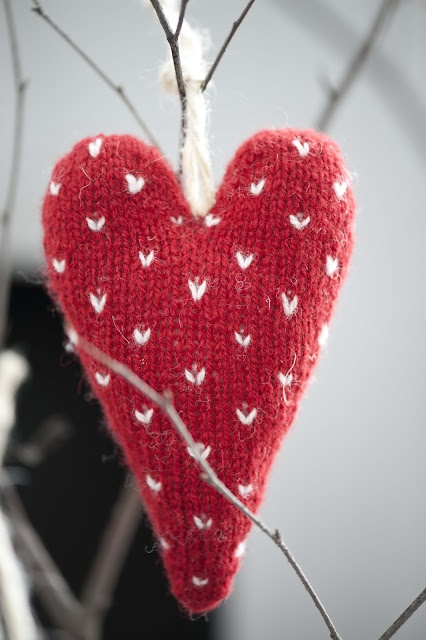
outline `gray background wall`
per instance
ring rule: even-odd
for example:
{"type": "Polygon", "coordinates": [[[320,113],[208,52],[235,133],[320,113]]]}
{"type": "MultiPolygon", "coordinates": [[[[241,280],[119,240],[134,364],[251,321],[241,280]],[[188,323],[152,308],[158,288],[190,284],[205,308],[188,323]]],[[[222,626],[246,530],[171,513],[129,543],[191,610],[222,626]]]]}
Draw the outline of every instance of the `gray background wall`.
{"type": "MultiPolygon", "coordinates": [[[[426,307],[424,294],[426,213],[425,206],[426,127],[425,122],[426,4],[420,0],[404,1],[358,81],[332,123],[331,132],[341,145],[351,170],[357,174],[355,186],[358,202],[357,242],[351,274],[343,290],[326,350],[293,428],[278,457],[261,514],[268,523],[279,529],[321,596],[345,639],[377,638],[426,583],[424,489],[426,479],[425,446],[426,307]]],[[[337,81],[377,10],[378,2],[367,0],[258,0],[219,68],[211,96],[211,147],[217,182],[239,142],[257,130],[265,127],[312,126],[325,99],[320,78],[337,81]]],[[[30,0],[14,0],[26,78],[30,79],[25,126],[25,146],[18,201],[13,222],[12,245],[15,268],[38,280],[41,270],[39,206],[55,160],[81,137],[101,132],[140,133],[121,103],[52,31],[29,11],[30,0]]],[[[165,54],[164,37],[157,23],[136,0],[48,0],[45,7],[135,100],[172,162],[177,156],[179,110],[157,85],[158,64],[165,54]]],[[[220,639],[246,640],[284,638],[321,640],[329,637],[315,609],[278,550],[258,532],[252,532],[245,562],[237,578],[234,592],[222,610],[220,639]]],[[[4,16],[0,19],[0,62],[3,94],[0,104],[0,200],[4,198],[13,120],[12,80],[4,16]]],[[[187,13],[194,23],[210,29],[214,52],[243,6],[243,2],[192,0],[187,13]]],[[[426,606],[399,632],[398,639],[417,640],[426,637],[426,606]]]]}

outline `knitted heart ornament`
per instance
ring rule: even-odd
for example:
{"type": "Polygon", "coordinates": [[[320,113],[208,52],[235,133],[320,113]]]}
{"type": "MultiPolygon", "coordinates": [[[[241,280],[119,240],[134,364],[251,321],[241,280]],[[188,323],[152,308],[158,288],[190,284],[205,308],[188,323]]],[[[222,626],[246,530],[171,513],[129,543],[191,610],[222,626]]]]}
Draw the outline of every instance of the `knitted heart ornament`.
{"type": "MultiPolygon", "coordinates": [[[[50,290],[62,309],[68,324],[87,340],[132,369],[157,391],[171,389],[175,405],[202,453],[226,485],[255,512],[261,503],[268,472],[281,440],[291,424],[304,389],[325,338],[333,306],[351,254],[354,205],[347,172],[336,145],[320,132],[288,130],[260,132],[243,144],[228,167],[211,212],[204,218],[195,218],[190,212],[174,173],[157,149],[129,136],[102,136],[82,140],[56,165],[43,207],[44,239],[50,290]]],[[[183,441],[160,411],[120,378],[77,349],[93,390],[135,476],[160,546],[173,593],[188,611],[199,612],[212,609],[229,594],[251,524],[247,518],[200,478],[200,469],[183,441]]]]}

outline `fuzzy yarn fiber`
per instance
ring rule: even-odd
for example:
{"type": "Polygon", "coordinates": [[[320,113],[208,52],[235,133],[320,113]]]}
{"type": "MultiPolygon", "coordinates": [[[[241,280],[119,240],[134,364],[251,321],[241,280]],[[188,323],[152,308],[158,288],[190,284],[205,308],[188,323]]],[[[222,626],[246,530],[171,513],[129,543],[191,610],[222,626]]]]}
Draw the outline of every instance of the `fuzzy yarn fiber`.
{"type": "MultiPolygon", "coordinates": [[[[336,144],[320,132],[289,130],[261,131],[243,144],[229,164],[214,206],[205,218],[193,218],[173,171],[157,150],[130,136],[102,135],[79,142],[55,167],[43,207],[44,241],[50,292],[77,333],[116,359],[123,362],[157,391],[171,389],[176,407],[202,452],[224,483],[256,513],[263,497],[269,469],[282,439],[292,423],[303,392],[326,337],[331,313],[347,267],[352,247],[354,205],[349,176],[336,144]]],[[[87,377],[104,410],[109,425],[137,479],[140,493],[158,539],[173,594],[189,612],[210,611],[229,595],[251,525],[248,519],[201,479],[198,465],[167,419],[130,385],[79,351],[87,377]]]]}

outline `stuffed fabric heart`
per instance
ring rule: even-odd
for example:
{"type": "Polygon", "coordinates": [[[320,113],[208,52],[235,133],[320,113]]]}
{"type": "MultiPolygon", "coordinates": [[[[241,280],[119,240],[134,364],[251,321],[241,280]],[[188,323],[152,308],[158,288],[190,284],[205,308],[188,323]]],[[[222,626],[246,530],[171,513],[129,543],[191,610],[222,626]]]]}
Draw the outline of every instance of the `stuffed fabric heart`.
{"type": "MultiPolygon", "coordinates": [[[[336,145],[320,132],[290,130],[261,132],[243,144],[228,167],[211,212],[204,218],[193,218],[173,172],[157,150],[130,136],[100,136],[83,140],[56,165],[43,207],[44,239],[50,289],[61,308],[68,324],[87,340],[132,369],[158,392],[171,389],[176,407],[204,456],[227,486],[254,512],[261,503],[268,472],[281,440],[291,424],[308,379],[327,335],[330,316],[351,254],[354,205],[349,176],[336,145]]],[[[84,353],[78,352],[94,392],[99,399],[110,426],[138,482],[143,500],[159,542],[173,593],[188,611],[209,611],[229,595],[251,523],[201,478],[197,463],[168,420],[132,387],[84,353]]]]}

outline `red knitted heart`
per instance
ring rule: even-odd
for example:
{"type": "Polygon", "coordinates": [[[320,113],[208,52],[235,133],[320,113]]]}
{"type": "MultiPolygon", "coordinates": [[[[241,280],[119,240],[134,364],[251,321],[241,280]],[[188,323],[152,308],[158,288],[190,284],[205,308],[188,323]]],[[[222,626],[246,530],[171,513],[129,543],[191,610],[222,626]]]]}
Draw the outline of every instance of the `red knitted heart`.
{"type": "MultiPolygon", "coordinates": [[[[102,136],[82,141],[56,165],[44,205],[45,248],[51,289],[69,323],[80,335],[128,366],[159,392],[170,388],[177,408],[205,457],[228,487],[255,512],[260,505],[269,468],[282,438],[290,425],[326,334],[330,316],[351,253],[354,204],[347,173],[335,143],[315,131],[263,131],[244,143],[229,166],[212,211],[203,219],[193,218],[173,172],[157,150],[129,136],[102,136]]],[[[142,497],[159,540],[173,593],[189,611],[209,611],[229,594],[251,522],[200,479],[199,467],[163,414],[124,381],[79,352],[92,387],[138,481],[142,497]]]]}

